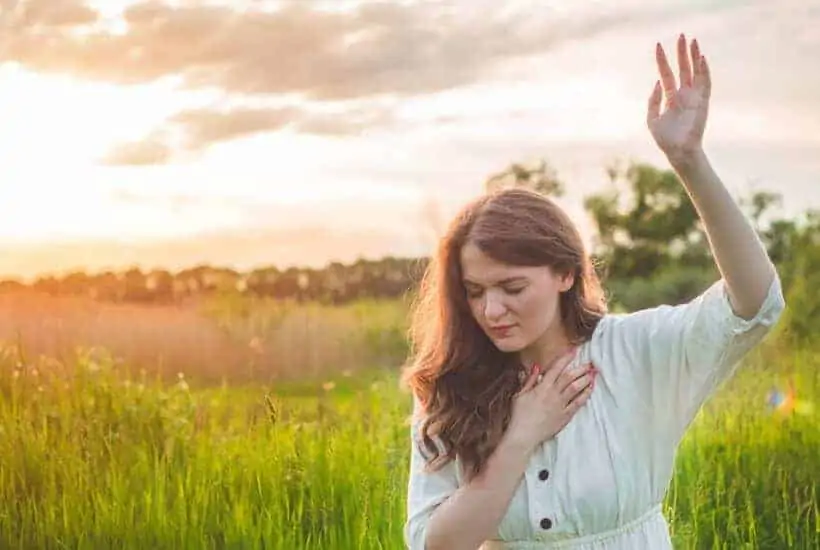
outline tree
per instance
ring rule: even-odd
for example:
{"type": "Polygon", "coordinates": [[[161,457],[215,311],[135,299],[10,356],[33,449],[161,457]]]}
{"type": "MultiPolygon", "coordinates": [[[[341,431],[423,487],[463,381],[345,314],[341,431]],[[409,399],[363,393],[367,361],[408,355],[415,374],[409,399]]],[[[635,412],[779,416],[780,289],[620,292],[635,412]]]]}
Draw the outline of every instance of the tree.
{"type": "Polygon", "coordinates": [[[85,273],[80,271],[75,271],[65,275],[60,281],[60,285],[61,293],[65,294],[78,295],[88,294],[91,280],[89,276],[85,273]]]}
{"type": "Polygon", "coordinates": [[[564,193],[564,186],[557,176],[557,172],[542,159],[530,167],[520,163],[513,163],[506,169],[489,177],[485,183],[485,190],[489,192],[506,188],[527,188],[548,196],[561,197],[564,193]]]}
{"type": "Polygon", "coordinates": [[[150,294],[153,301],[166,303],[171,302],[174,298],[174,279],[169,271],[160,269],[153,269],[146,277],[145,285],[150,294]]]}
{"type": "Polygon", "coordinates": [[[647,164],[632,162],[625,169],[615,164],[607,168],[611,187],[598,194],[588,196],[584,203],[585,208],[592,217],[597,229],[593,252],[606,266],[608,277],[623,280],[635,278],[647,279],[674,265],[707,269],[711,264],[707,242],[697,213],[685,189],[673,171],[659,169],[647,164]]]}
{"type": "Polygon", "coordinates": [[[820,316],[820,302],[817,298],[817,289],[820,284],[820,210],[809,210],[803,220],[774,220],[763,234],[764,242],[769,248],[772,259],[778,267],[778,272],[782,281],[787,307],[783,328],[797,344],[809,344],[818,337],[816,331],[818,320],[820,316]]]}
{"type": "Polygon", "coordinates": [[[131,267],[122,276],[122,280],[124,287],[124,299],[127,301],[138,302],[142,302],[147,300],[149,296],[149,291],[146,285],[147,280],[145,274],[137,267],[131,267]]]}
{"type": "Polygon", "coordinates": [[[759,191],[752,194],[748,199],[744,198],[739,200],[740,206],[746,210],[756,229],[760,231],[764,215],[774,207],[782,206],[782,195],[775,192],[763,191],[759,191]]]}

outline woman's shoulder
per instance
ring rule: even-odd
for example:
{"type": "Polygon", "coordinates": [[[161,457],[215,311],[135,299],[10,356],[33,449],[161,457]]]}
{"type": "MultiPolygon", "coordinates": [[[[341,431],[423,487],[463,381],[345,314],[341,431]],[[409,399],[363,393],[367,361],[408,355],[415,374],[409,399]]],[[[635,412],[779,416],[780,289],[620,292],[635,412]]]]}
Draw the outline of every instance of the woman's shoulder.
{"type": "Polygon", "coordinates": [[[624,354],[631,355],[639,351],[650,338],[655,339],[659,337],[655,329],[659,324],[672,323],[673,319],[665,319],[671,312],[666,305],[629,312],[607,312],[599,320],[591,336],[585,344],[593,355],[596,353],[611,356],[615,354],[624,354]]]}
{"type": "Polygon", "coordinates": [[[604,313],[598,322],[589,340],[590,343],[599,342],[615,336],[624,331],[629,332],[639,331],[643,325],[649,322],[649,309],[626,312],[620,311],[604,313]]]}
{"type": "Polygon", "coordinates": [[[652,330],[656,328],[670,328],[697,311],[704,302],[710,307],[717,307],[712,303],[711,295],[717,293],[721,287],[716,283],[693,299],[679,304],[661,303],[629,311],[619,310],[606,312],[600,320],[593,334],[593,338],[603,338],[619,336],[634,336],[645,334],[647,330],[652,330]]]}
{"type": "Polygon", "coordinates": [[[630,339],[651,337],[655,340],[667,338],[678,339],[687,334],[704,335],[724,336],[729,337],[749,332],[759,324],[770,329],[782,314],[785,306],[780,279],[776,275],[769,287],[766,297],[753,318],[747,319],[739,316],[730,301],[727,287],[724,279],[717,280],[693,298],[679,303],[664,303],[628,312],[608,312],[601,319],[593,334],[593,338],[601,339],[612,338],[630,339]]]}
{"type": "Polygon", "coordinates": [[[615,345],[615,341],[619,338],[618,334],[622,328],[620,326],[623,322],[623,314],[619,313],[604,313],[597,322],[595,327],[590,335],[580,346],[581,361],[594,360],[601,361],[603,357],[611,357],[613,353],[619,346],[615,345]]]}

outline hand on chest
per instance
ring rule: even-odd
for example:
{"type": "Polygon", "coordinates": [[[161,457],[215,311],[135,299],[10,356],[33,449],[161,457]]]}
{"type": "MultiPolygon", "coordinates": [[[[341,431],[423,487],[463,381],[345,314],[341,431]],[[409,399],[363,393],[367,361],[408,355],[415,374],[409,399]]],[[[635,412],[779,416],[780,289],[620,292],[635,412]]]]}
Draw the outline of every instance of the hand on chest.
{"type": "Polygon", "coordinates": [[[649,455],[641,450],[635,427],[624,415],[624,409],[619,407],[607,388],[599,387],[598,391],[557,436],[539,446],[533,454],[521,483],[500,526],[499,534],[506,538],[534,536],[544,541],[607,531],[618,526],[623,520],[625,502],[639,504],[644,500],[649,502],[651,495],[639,495],[640,487],[649,487],[649,455]]]}

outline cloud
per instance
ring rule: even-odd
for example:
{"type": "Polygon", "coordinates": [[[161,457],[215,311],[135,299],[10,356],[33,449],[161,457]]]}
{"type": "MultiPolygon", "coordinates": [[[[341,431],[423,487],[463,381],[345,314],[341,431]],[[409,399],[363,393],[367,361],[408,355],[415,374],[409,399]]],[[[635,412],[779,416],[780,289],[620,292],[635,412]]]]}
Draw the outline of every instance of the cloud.
{"type": "Polygon", "coordinates": [[[382,103],[449,90],[485,81],[512,60],[543,54],[557,46],[628,25],[674,20],[704,7],[679,0],[650,5],[646,0],[626,1],[616,7],[595,1],[558,12],[547,4],[511,0],[502,4],[477,2],[482,8],[469,10],[457,3],[363,1],[349,10],[321,10],[319,1],[283,0],[278,9],[254,7],[188,2],[173,6],[157,0],[135,3],[124,9],[119,27],[112,25],[79,0],[0,0],[3,4],[14,5],[0,51],[0,63],[13,60],[39,72],[66,73],[85,79],[124,84],[142,84],[170,78],[186,90],[216,91],[238,101],[228,108],[209,106],[179,112],[143,139],[116,146],[101,159],[108,165],[150,165],[170,162],[178,150],[196,154],[219,142],[285,129],[328,136],[346,136],[395,123],[395,114],[382,103]],[[276,107],[246,106],[250,98],[279,100],[276,107]],[[364,105],[355,109],[345,108],[348,103],[364,105]],[[322,107],[336,107],[331,113],[322,107]]]}
{"type": "Polygon", "coordinates": [[[23,28],[31,30],[58,29],[91,24],[98,20],[97,12],[84,4],[81,0],[0,0],[0,11],[5,21],[18,29],[23,28]]]}
{"type": "Polygon", "coordinates": [[[144,166],[168,163],[172,157],[172,148],[167,138],[159,131],[144,139],[117,145],[101,159],[102,164],[113,166],[144,166]]]}
{"type": "Polygon", "coordinates": [[[298,94],[310,100],[343,100],[387,94],[403,96],[434,92],[477,82],[497,65],[515,57],[541,53],[564,41],[593,34],[627,22],[659,15],[648,7],[614,11],[597,9],[578,17],[562,17],[549,7],[509,3],[492,9],[466,10],[444,3],[363,2],[356,10],[321,11],[309,2],[290,0],[274,11],[247,8],[242,11],[219,5],[187,4],[177,7],[151,0],[128,7],[123,14],[125,32],[113,32],[104,26],[86,26],[94,20],[93,11],[75,1],[35,0],[36,9],[26,9],[16,17],[0,61],[16,61],[38,71],[68,73],[85,78],[125,84],[150,82],[171,75],[181,76],[187,88],[218,88],[233,94],[298,94]],[[85,32],[78,33],[64,24],[86,25],[85,32]]]}
{"type": "Polygon", "coordinates": [[[215,142],[224,141],[265,131],[277,130],[287,125],[298,115],[295,109],[289,108],[274,109],[240,107],[229,110],[199,109],[183,111],[170,119],[169,124],[173,126],[177,126],[183,131],[186,149],[195,151],[200,150],[215,142]]]}
{"type": "Polygon", "coordinates": [[[163,124],[144,139],[117,145],[103,157],[102,163],[108,165],[135,166],[164,164],[173,161],[175,151],[196,154],[216,144],[254,135],[289,128],[299,132],[330,136],[344,136],[355,135],[370,129],[387,126],[393,123],[393,115],[388,107],[374,107],[351,109],[336,113],[318,112],[294,107],[271,108],[249,107],[226,108],[200,108],[181,111],[166,120],[163,124]]]}
{"type": "Polygon", "coordinates": [[[172,161],[176,151],[181,150],[188,153],[199,153],[214,144],[252,135],[258,133],[278,130],[292,123],[300,117],[299,110],[291,108],[263,108],[235,107],[230,109],[206,108],[191,109],[182,111],[169,118],[160,126],[143,139],[117,145],[103,157],[102,163],[107,165],[134,166],[165,164],[172,161]]]}
{"type": "Polygon", "coordinates": [[[328,136],[345,136],[358,134],[373,129],[387,128],[396,122],[394,111],[389,107],[381,107],[371,106],[366,108],[350,109],[341,114],[331,114],[315,113],[304,116],[295,126],[298,131],[328,136]]]}

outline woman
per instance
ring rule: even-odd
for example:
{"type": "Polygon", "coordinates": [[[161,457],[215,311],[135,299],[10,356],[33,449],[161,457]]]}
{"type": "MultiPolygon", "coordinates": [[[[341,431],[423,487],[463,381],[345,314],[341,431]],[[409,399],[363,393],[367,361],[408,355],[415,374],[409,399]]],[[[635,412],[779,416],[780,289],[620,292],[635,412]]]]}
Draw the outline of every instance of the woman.
{"type": "Polygon", "coordinates": [[[652,135],[685,186],[706,229],[721,279],[690,303],[616,315],[607,313],[601,289],[576,229],[562,211],[546,198],[520,189],[489,194],[469,204],[453,222],[425,276],[413,328],[415,357],[402,378],[414,393],[414,416],[405,541],[412,550],[524,549],[549,548],[628,550],[671,548],[668,526],[660,508],[671,476],[677,446],[700,407],[733,372],[739,359],[763,338],[779,318],[785,306],[778,276],[759,239],[713,170],[702,148],[711,85],[708,65],[694,40],[689,47],[683,34],[678,40],[679,86],[659,43],[656,54],[660,77],[649,99],[647,123],[652,135]],[[664,113],[660,113],[662,94],[667,98],[664,113]]]}

